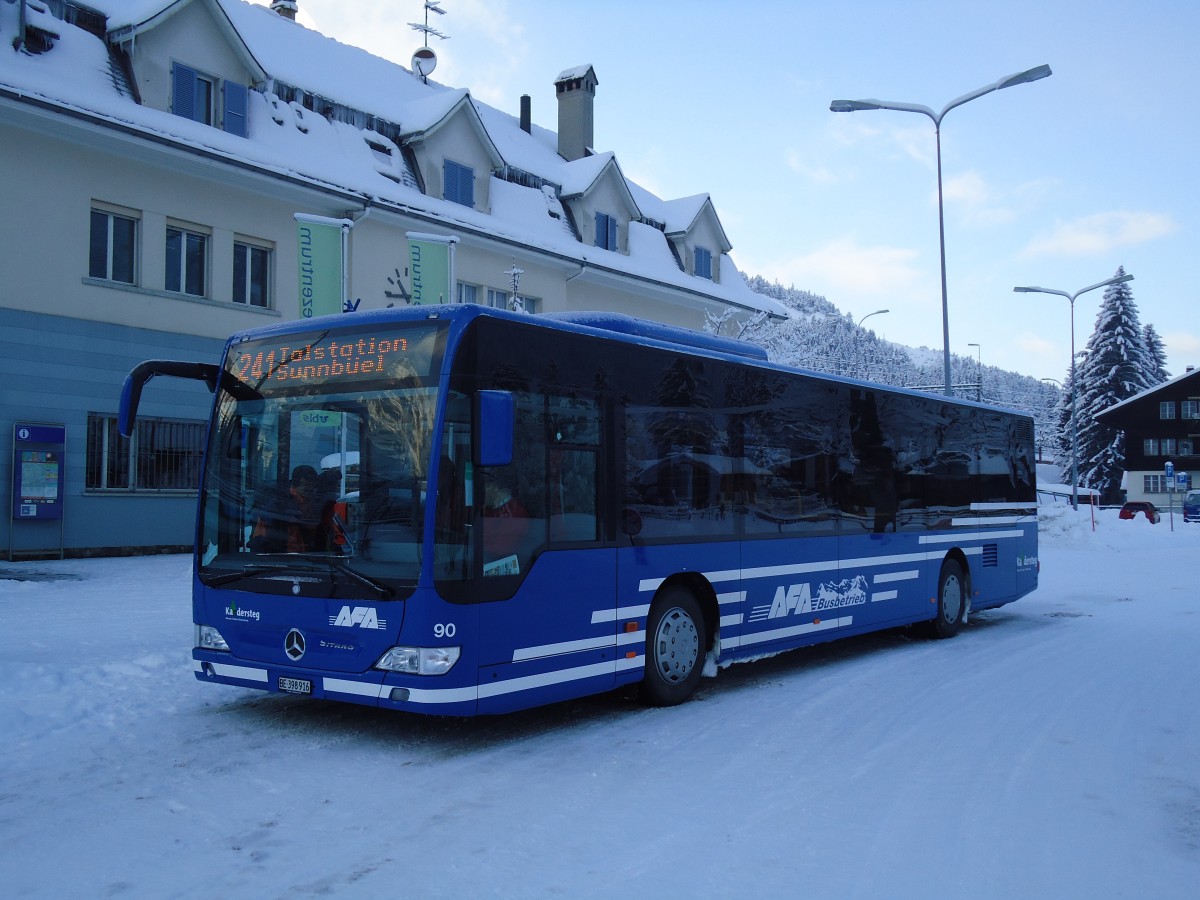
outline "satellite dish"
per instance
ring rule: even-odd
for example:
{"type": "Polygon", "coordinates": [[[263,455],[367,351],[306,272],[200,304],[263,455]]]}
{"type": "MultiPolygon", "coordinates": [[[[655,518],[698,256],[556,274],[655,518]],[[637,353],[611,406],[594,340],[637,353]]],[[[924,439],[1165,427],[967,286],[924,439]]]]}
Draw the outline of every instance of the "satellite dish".
{"type": "Polygon", "coordinates": [[[414,74],[422,78],[426,77],[435,70],[437,63],[436,55],[433,50],[428,47],[423,47],[415,51],[412,57],[412,70],[414,74]]]}

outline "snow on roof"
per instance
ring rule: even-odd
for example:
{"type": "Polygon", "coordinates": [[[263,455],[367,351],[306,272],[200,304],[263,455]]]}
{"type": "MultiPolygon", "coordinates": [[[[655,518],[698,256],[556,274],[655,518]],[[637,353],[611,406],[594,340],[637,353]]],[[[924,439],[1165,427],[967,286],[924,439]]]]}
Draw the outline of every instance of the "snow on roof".
{"type": "Polygon", "coordinates": [[[583,157],[574,161],[561,163],[562,181],[560,182],[564,197],[572,197],[581,196],[586,193],[609,165],[615,163],[615,155],[610,151],[583,157]]]}
{"type": "Polygon", "coordinates": [[[1102,419],[1115,412],[1142,400],[1164,389],[1176,386],[1182,382],[1194,377],[1200,376],[1200,369],[1194,369],[1185,372],[1157,385],[1153,386],[1106,409],[1099,413],[1097,417],[1102,419]]]}
{"type": "Polygon", "coordinates": [[[595,75],[593,66],[590,64],[585,64],[564,70],[556,77],[555,83],[585,77],[589,71],[592,72],[592,77],[598,84],[598,80],[595,75]]]}
{"type": "MultiPolygon", "coordinates": [[[[721,262],[721,284],[682,274],[661,233],[631,222],[628,257],[583,245],[551,214],[543,192],[494,180],[491,215],[419,193],[416,188],[382,175],[363,137],[366,132],[256,91],[249,93],[249,139],[136,103],[118,90],[109,74],[108,50],[102,40],[62,21],[49,19],[59,37],[50,51],[40,54],[0,53],[0,87],[16,98],[34,97],[65,114],[145,134],[282,175],[361,195],[362,202],[418,208],[447,222],[545,249],[583,263],[672,285],[719,301],[787,316],[784,305],[752,291],[726,256],[721,262]]],[[[399,125],[405,133],[415,134],[440,122],[470,92],[420,80],[404,67],[319,34],[264,7],[239,0],[88,0],[89,6],[107,15],[110,37],[127,28],[153,27],[193,2],[210,4],[223,12],[247,50],[267,74],[268,82],[281,82],[399,125]]],[[[611,163],[629,189],[634,206],[656,221],[687,226],[708,199],[707,195],[666,202],[624,178],[612,151],[566,163],[556,152],[556,135],[538,126],[526,134],[515,117],[469,98],[502,161],[560,187],[564,197],[583,195],[611,163]]],[[[0,2],[0,32],[9,44],[17,29],[18,6],[0,2]]],[[[585,76],[593,67],[586,65],[564,70],[558,78],[585,76]]]]}

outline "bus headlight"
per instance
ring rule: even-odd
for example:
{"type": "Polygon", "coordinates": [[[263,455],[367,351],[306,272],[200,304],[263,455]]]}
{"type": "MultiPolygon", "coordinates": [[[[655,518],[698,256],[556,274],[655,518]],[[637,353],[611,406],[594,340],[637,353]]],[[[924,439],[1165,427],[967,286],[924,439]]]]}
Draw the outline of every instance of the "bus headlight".
{"type": "Polygon", "coordinates": [[[375,665],[376,669],[407,674],[430,675],[443,675],[450,671],[458,660],[461,652],[461,647],[420,648],[416,647],[393,647],[386,652],[375,665]]]}
{"type": "Polygon", "coordinates": [[[228,652],[230,649],[226,641],[217,629],[211,626],[203,625],[195,625],[195,646],[200,649],[228,652]]]}

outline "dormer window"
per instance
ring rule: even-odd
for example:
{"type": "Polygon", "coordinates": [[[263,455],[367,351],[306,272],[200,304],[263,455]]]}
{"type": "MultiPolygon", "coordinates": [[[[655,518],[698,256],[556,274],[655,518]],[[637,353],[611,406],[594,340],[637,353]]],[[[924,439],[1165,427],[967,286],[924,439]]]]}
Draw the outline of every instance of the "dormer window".
{"type": "Polygon", "coordinates": [[[206,125],[216,126],[220,117],[223,130],[242,137],[247,136],[247,110],[248,94],[245,86],[208,75],[177,62],[172,64],[172,113],[206,125]],[[223,102],[218,110],[217,99],[223,95],[223,102]]]}
{"type": "Polygon", "coordinates": [[[603,249],[617,251],[617,221],[615,217],[598,211],[595,215],[595,246],[603,249]]]}
{"type": "Polygon", "coordinates": [[[698,246],[694,249],[693,258],[693,275],[711,280],[713,276],[711,251],[703,247],[698,246]]]}

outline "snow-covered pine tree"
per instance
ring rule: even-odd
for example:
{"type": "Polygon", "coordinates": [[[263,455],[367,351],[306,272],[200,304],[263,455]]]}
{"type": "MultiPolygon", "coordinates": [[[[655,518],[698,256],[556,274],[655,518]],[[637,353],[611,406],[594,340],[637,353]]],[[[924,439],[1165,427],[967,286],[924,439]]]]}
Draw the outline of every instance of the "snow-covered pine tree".
{"type": "Polygon", "coordinates": [[[1148,380],[1151,386],[1160,384],[1170,379],[1170,374],[1166,367],[1167,359],[1164,343],[1151,322],[1147,323],[1143,330],[1143,341],[1151,368],[1148,374],[1148,380]]]}
{"type": "Polygon", "coordinates": [[[1071,397],[1072,385],[1071,370],[1068,369],[1063,384],[1063,390],[1058,400],[1054,414],[1057,422],[1058,430],[1054,445],[1056,458],[1061,472],[1061,483],[1070,485],[1072,476],[1072,446],[1071,397]]]}
{"type": "MultiPolygon", "coordinates": [[[[1101,412],[1151,386],[1146,374],[1152,369],[1146,350],[1136,305],[1128,282],[1107,287],[1097,316],[1095,328],[1086,345],[1086,354],[1077,367],[1076,375],[1078,380],[1077,415],[1079,450],[1079,470],[1081,485],[1100,491],[1102,501],[1115,501],[1119,496],[1124,460],[1122,433],[1097,421],[1095,417],[1101,412]]],[[[1117,277],[1125,274],[1122,266],[1116,272],[1117,277]]]]}

